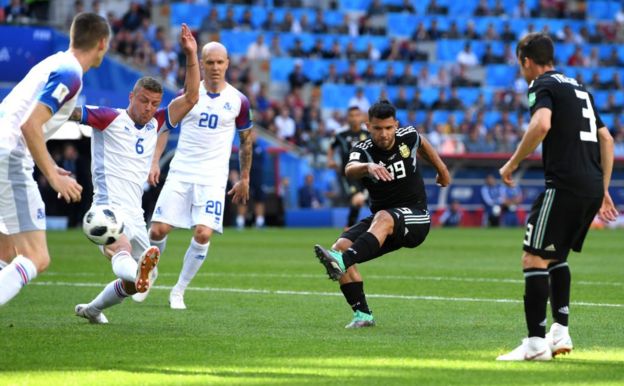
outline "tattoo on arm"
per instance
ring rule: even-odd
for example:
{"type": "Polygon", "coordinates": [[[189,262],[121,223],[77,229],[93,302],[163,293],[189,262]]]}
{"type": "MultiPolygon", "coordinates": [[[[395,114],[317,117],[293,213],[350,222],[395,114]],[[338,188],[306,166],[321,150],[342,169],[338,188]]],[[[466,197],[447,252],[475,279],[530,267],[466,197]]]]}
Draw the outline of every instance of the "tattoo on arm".
{"type": "Polygon", "coordinates": [[[80,107],[75,107],[69,118],[70,121],[80,121],[82,117],[82,108],[80,107]]]}
{"type": "Polygon", "coordinates": [[[245,175],[249,176],[252,160],[252,149],[251,130],[247,130],[245,131],[239,132],[240,140],[239,158],[240,166],[241,177],[245,175]]]}

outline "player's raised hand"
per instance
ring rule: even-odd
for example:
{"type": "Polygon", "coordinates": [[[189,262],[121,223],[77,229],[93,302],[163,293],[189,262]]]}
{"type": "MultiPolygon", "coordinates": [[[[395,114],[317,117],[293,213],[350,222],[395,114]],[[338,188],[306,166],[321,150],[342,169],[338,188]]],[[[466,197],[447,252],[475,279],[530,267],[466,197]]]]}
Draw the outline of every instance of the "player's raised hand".
{"type": "Polygon", "coordinates": [[[516,184],[515,183],[512,177],[512,173],[516,170],[518,166],[511,163],[511,161],[509,161],[499,169],[499,172],[501,176],[503,182],[508,186],[512,187],[516,184]]]}
{"type": "Polygon", "coordinates": [[[617,220],[619,213],[614,204],[613,201],[608,192],[605,192],[603,199],[603,201],[598,213],[599,218],[606,222],[611,222],[617,220]]]}
{"type": "Polygon", "coordinates": [[[185,54],[189,55],[197,52],[197,43],[190,29],[187,25],[183,23],[182,26],[180,36],[180,45],[185,54]]]}
{"type": "Polygon", "coordinates": [[[371,177],[381,181],[391,181],[394,179],[392,174],[383,166],[373,163],[367,163],[367,169],[368,173],[371,177]]]}
{"type": "Polygon", "coordinates": [[[240,180],[235,183],[233,187],[226,193],[231,196],[233,203],[238,204],[246,204],[249,198],[249,182],[246,180],[240,180]]]}
{"type": "Polygon", "coordinates": [[[160,166],[156,163],[157,164],[152,164],[148,176],[148,182],[151,186],[155,186],[159,183],[160,175],[161,169],[160,171],[160,166]]]}
{"type": "Polygon", "coordinates": [[[75,179],[67,175],[59,174],[53,178],[49,179],[50,186],[56,191],[58,192],[59,198],[64,199],[67,203],[76,202],[80,201],[81,197],[82,187],[75,179]]]}

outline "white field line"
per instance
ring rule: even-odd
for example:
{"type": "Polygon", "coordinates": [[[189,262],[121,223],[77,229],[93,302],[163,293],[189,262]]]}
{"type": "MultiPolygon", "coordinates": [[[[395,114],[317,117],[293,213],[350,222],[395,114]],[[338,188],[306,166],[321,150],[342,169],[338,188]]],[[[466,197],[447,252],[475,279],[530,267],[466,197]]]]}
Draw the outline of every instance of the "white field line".
{"type": "MultiPolygon", "coordinates": [[[[280,290],[232,288],[204,287],[188,287],[187,290],[195,291],[208,292],[236,293],[251,294],[282,295],[315,296],[343,296],[338,292],[302,291],[280,290]]],[[[436,301],[501,303],[522,303],[522,301],[517,299],[509,299],[458,297],[430,296],[424,295],[408,295],[386,294],[367,294],[367,298],[379,298],[405,300],[413,300],[436,301]]],[[[87,283],[59,282],[52,281],[44,282],[39,282],[35,281],[29,285],[52,286],[79,287],[94,287],[103,288],[107,283],[87,283]]],[[[615,308],[624,308],[624,304],[595,303],[589,302],[572,302],[572,306],[602,307],[615,308]]],[[[172,290],[170,286],[155,285],[151,288],[158,290],[172,290]]]]}
{"type": "MultiPolygon", "coordinates": [[[[366,275],[364,279],[397,280],[432,281],[445,282],[443,281],[462,282],[502,283],[522,284],[525,280],[517,279],[464,277],[428,276],[392,275],[376,275],[366,275]]],[[[307,279],[314,279],[323,278],[324,274],[300,274],[296,273],[288,274],[258,273],[236,273],[214,272],[200,272],[196,276],[215,277],[229,277],[252,278],[279,278],[290,279],[294,278],[307,279]]],[[[43,275],[74,277],[90,277],[101,276],[103,273],[91,272],[47,272],[43,275]]],[[[608,286],[623,287],[624,283],[618,282],[584,281],[573,281],[573,285],[604,286],[608,286]]],[[[178,277],[179,273],[169,272],[158,273],[160,277],[178,277]]]]}

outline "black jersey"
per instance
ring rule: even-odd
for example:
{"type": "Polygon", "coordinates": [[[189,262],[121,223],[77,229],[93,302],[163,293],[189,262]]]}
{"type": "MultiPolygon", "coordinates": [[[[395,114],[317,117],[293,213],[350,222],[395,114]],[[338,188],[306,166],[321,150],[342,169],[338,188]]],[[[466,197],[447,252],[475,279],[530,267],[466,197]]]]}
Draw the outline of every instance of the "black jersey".
{"type": "Polygon", "coordinates": [[[567,190],[584,197],[603,197],[603,175],[600,160],[600,147],[597,132],[604,125],[595,109],[592,95],[574,79],[567,77],[556,71],[548,71],[537,78],[529,85],[528,96],[531,115],[540,108],[546,107],[552,111],[551,128],[543,141],[542,148],[543,164],[547,188],[558,188],[567,190]]]}
{"type": "Polygon", "coordinates": [[[370,138],[370,134],[367,130],[362,129],[356,132],[350,129],[349,130],[336,134],[332,143],[331,142],[331,147],[339,150],[342,163],[342,172],[344,175],[344,168],[349,160],[349,154],[352,147],[357,143],[366,139],[370,138]]]}
{"type": "Polygon", "coordinates": [[[351,150],[349,157],[349,162],[375,163],[386,167],[393,177],[393,181],[381,181],[367,176],[362,179],[362,183],[369,191],[372,213],[384,209],[404,207],[426,209],[426,194],[424,184],[417,161],[416,153],[421,144],[420,136],[414,127],[409,126],[402,128],[398,128],[395,137],[395,143],[391,149],[386,151],[377,147],[370,138],[355,145],[351,150]]]}

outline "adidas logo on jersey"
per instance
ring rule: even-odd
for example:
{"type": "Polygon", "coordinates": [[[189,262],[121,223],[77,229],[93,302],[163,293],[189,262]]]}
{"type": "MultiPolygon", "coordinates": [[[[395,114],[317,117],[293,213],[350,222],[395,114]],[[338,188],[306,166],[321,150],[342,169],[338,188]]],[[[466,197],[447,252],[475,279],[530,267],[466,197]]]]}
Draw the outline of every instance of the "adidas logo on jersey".
{"type": "Polygon", "coordinates": [[[549,245],[545,248],[543,249],[546,251],[556,251],[555,246],[552,244],[549,245]]]}

